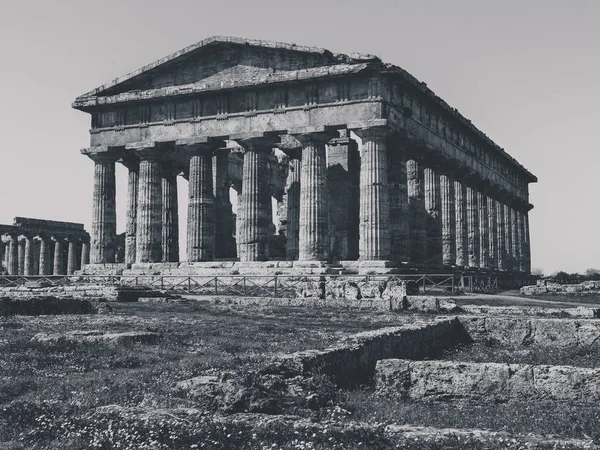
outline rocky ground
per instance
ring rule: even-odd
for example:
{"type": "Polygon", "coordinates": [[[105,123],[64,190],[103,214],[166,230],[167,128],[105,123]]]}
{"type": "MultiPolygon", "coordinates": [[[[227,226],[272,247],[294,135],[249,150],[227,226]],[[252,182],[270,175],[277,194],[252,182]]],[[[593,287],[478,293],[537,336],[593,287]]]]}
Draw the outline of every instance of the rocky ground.
{"type": "MultiPolygon", "coordinates": [[[[600,443],[600,414],[594,405],[540,399],[495,401],[448,398],[426,401],[415,398],[379,395],[373,378],[342,386],[333,373],[340,373],[339,355],[360,364],[380,350],[382,356],[412,346],[418,329],[433,322],[440,311],[427,313],[422,307],[401,314],[369,309],[261,305],[251,302],[200,301],[157,298],[127,303],[92,303],[94,314],[28,316],[5,313],[0,320],[0,449],[183,449],[194,448],[299,449],[322,448],[356,449],[595,448],[594,442],[600,443]],[[332,364],[319,365],[323,355],[336,355],[332,364]],[[360,353],[368,345],[376,349],[360,353]]],[[[549,349],[500,346],[491,342],[463,343],[431,356],[414,354],[417,359],[454,361],[570,365],[600,369],[597,352],[586,348],[549,349]]],[[[456,314],[464,314],[445,303],[442,320],[450,323],[456,314]]],[[[429,333],[437,343],[449,344],[448,338],[429,333]]]]}

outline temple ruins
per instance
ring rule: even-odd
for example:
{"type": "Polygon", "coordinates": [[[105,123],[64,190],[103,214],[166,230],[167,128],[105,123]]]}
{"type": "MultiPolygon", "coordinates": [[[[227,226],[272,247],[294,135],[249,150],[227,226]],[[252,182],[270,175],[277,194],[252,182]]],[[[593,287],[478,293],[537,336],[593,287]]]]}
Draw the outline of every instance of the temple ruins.
{"type": "Polygon", "coordinates": [[[11,275],[23,275],[27,276],[42,275],[71,275],[84,265],[89,263],[89,253],[90,235],[84,228],[83,224],[77,223],[16,217],[12,225],[0,225],[0,254],[1,268],[0,273],[11,275]]]}
{"type": "Polygon", "coordinates": [[[72,107],[91,114],[90,147],[81,151],[94,162],[93,216],[89,265],[83,271],[163,274],[240,273],[323,273],[329,270],[352,273],[461,270],[531,272],[528,185],[538,179],[458,112],[403,69],[366,54],[342,54],[299,45],[226,37],[211,37],[77,97],[72,107]],[[124,264],[116,264],[115,164],[128,168],[127,215],[124,264]],[[186,257],[179,255],[177,180],[180,176],[189,182],[186,257]],[[230,198],[231,187],[237,194],[236,220],[230,198]]]}

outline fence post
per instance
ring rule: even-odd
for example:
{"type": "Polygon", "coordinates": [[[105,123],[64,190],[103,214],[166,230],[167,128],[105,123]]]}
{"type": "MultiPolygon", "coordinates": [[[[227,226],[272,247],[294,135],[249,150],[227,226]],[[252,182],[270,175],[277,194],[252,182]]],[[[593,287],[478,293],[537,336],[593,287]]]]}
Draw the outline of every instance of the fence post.
{"type": "Polygon", "coordinates": [[[454,293],[455,291],[455,287],[454,274],[452,274],[452,285],[451,292],[454,293]]]}
{"type": "Polygon", "coordinates": [[[215,295],[218,295],[218,278],[216,275],[214,279],[215,285],[215,295]]]}
{"type": "Polygon", "coordinates": [[[247,295],[246,277],[244,275],[243,279],[244,293],[244,295],[247,295]]]}
{"type": "Polygon", "coordinates": [[[426,277],[424,274],[423,279],[423,293],[427,292],[426,291],[426,277]]]}
{"type": "Polygon", "coordinates": [[[276,298],[277,295],[278,281],[278,277],[279,276],[275,275],[275,279],[274,294],[276,298]]]}
{"type": "Polygon", "coordinates": [[[191,277],[188,276],[188,293],[192,294],[191,293],[191,277]]]}

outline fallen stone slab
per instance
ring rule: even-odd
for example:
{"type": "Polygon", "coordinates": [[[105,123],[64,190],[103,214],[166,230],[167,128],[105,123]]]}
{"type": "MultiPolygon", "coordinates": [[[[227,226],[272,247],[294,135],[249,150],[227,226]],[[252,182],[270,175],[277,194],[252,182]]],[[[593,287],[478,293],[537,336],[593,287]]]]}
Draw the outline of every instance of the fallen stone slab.
{"type": "Polygon", "coordinates": [[[524,346],[565,347],[585,347],[600,346],[600,321],[592,319],[565,319],[522,317],[463,316],[459,316],[459,319],[471,337],[476,342],[493,342],[503,345],[519,347],[524,346]]]}
{"type": "Polygon", "coordinates": [[[461,305],[462,311],[469,314],[480,315],[507,316],[522,315],[563,318],[574,318],[595,319],[600,318],[600,308],[586,307],[564,308],[546,308],[536,307],[514,306],[461,305]]]}
{"type": "Polygon", "coordinates": [[[58,297],[45,295],[47,296],[24,297],[20,298],[4,297],[0,298],[0,315],[49,315],[72,314],[92,314],[97,312],[91,302],[85,299],[58,297]]]}
{"type": "Polygon", "coordinates": [[[50,345],[56,344],[61,342],[74,343],[96,343],[121,344],[139,343],[150,344],[156,344],[161,335],[159,333],[140,331],[116,332],[107,332],[99,330],[83,330],[79,331],[74,331],[63,333],[38,333],[30,340],[33,342],[50,345]]]}
{"type": "Polygon", "coordinates": [[[458,319],[439,319],[429,322],[418,322],[398,327],[391,327],[360,333],[341,340],[338,344],[323,350],[307,350],[277,357],[264,371],[274,373],[313,374],[329,375],[340,386],[368,383],[374,373],[376,362],[381,359],[394,358],[417,358],[430,357],[440,354],[443,350],[452,348],[459,344],[472,343],[471,339],[458,319]]]}
{"type": "Polygon", "coordinates": [[[376,394],[384,396],[425,401],[460,400],[506,402],[512,400],[544,400],[563,401],[575,403],[597,403],[600,399],[600,369],[562,366],[486,363],[477,363],[446,361],[416,361],[397,359],[388,359],[377,362],[375,374],[376,394]]]}

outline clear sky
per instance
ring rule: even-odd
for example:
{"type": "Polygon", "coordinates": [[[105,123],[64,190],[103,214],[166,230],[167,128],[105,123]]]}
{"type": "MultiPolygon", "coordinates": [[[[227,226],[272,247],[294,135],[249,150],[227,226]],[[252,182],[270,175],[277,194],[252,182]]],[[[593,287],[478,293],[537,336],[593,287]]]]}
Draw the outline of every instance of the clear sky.
{"type": "MultiPolygon", "coordinates": [[[[344,53],[357,52],[372,53],[411,72],[499,144],[540,179],[530,190],[534,210],[530,213],[533,267],[549,273],[556,270],[579,271],[600,266],[600,202],[596,201],[600,190],[600,30],[600,2],[595,0],[450,0],[316,0],[208,0],[58,0],[0,0],[0,223],[11,223],[14,215],[81,222],[90,230],[93,163],[78,152],[89,144],[90,116],[69,107],[76,96],[177,50],[213,35],[229,35],[317,46],[344,53]]],[[[118,169],[118,232],[123,231],[126,190],[124,169],[118,169]]],[[[180,184],[182,223],[185,219],[185,186],[180,184]]]]}

